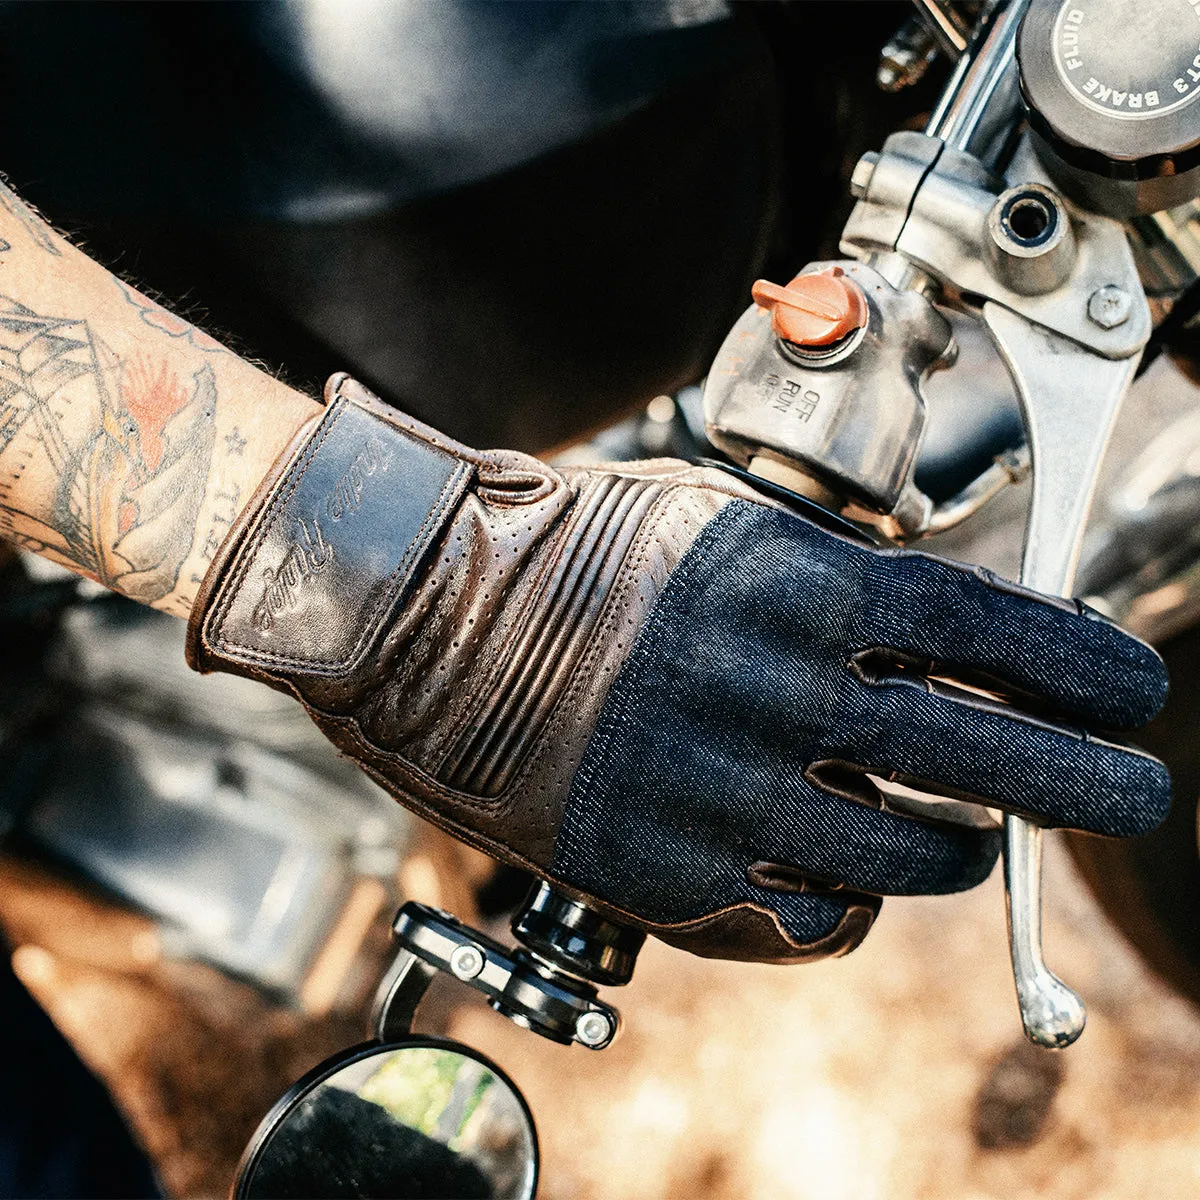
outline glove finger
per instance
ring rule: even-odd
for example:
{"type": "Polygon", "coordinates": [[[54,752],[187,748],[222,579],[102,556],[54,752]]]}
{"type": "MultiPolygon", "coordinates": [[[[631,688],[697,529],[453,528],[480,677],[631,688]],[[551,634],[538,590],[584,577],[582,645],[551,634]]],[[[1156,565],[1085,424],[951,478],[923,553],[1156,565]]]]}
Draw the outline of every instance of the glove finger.
{"type": "Polygon", "coordinates": [[[828,938],[843,921],[850,907],[849,901],[827,894],[757,886],[747,883],[747,899],[768,908],[775,914],[788,936],[801,945],[810,945],[828,938]]]}
{"type": "Polygon", "coordinates": [[[788,937],[807,947],[829,947],[828,954],[839,956],[855,949],[865,937],[878,913],[881,902],[879,897],[855,894],[843,900],[830,895],[812,894],[774,888],[751,886],[749,892],[751,899],[768,907],[773,911],[788,937]]]}
{"type": "Polygon", "coordinates": [[[843,889],[877,895],[947,894],[975,887],[991,872],[1000,851],[999,830],[917,818],[888,808],[884,797],[857,767],[843,761],[831,772],[823,771],[824,762],[808,768],[804,790],[774,804],[770,817],[755,839],[764,851],[749,873],[752,884],[772,882],[778,890],[787,890],[789,879],[803,878],[810,890],[838,896],[843,889]]]}
{"type": "Polygon", "coordinates": [[[1170,779],[1162,763],[1141,751],[1098,739],[1079,729],[1036,721],[1004,705],[933,684],[895,682],[878,686],[872,720],[859,724],[862,734],[853,759],[882,773],[889,768],[905,781],[927,781],[940,791],[1031,817],[1039,823],[1113,836],[1135,836],[1151,831],[1165,817],[1170,801],[1170,779]]]}
{"type": "Polygon", "coordinates": [[[1043,596],[979,568],[968,567],[918,553],[901,551],[880,555],[870,568],[871,622],[879,644],[948,669],[969,681],[976,674],[1001,683],[1001,689],[1032,695],[1054,710],[1093,726],[1110,729],[1133,729],[1147,722],[1160,709],[1168,691],[1166,669],[1155,651],[1077,601],[1043,596]]]}

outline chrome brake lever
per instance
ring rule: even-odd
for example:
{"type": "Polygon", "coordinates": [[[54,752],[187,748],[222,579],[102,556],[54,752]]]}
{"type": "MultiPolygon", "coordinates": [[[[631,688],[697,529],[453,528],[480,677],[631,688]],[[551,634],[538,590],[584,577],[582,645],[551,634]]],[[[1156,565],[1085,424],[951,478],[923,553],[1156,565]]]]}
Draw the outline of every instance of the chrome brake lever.
{"type": "MultiPolygon", "coordinates": [[[[1123,400],[1133,379],[1140,355],[1115,359],[1103,357],[990,301],[983,307],[983,319],[1014,380],[1024,417],[1033,467],[1033,492],[1022,561],[1021,582],[1036,590],[1062,597],[1071,593],[1084,529],[1102,459],[1123,400]]],[[[1078,1039],[1086,1023],[1086,1010],[1081,998],[1047,968],[1042,954],[1041,828],[1019,817],[1004,816],[1004,867],[1011,955],[1018,1000],[1026,1034],[1036,1045],[1063,1048],[1078,1039]]]]}

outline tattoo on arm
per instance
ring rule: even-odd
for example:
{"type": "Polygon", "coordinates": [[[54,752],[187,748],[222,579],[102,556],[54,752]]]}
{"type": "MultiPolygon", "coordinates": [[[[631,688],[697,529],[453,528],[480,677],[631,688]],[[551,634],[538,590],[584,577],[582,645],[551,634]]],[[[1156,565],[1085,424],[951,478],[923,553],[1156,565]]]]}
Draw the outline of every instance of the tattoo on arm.
{"type": "Polygon", "coordinates": [[[227,349],[218,341],[127,284],[116,280],[128,303],[137,310],[143,323],[172,338],[183,339],[196,348],[211,353],[229,353],[227,349]]]}
{"type": "Polygon", "coordinates": [[[182,564],[190,552],[212,458],[215,434],[216,380],[207,362],[189,378],[181,378],[166,361],[142,354],[121,361],[91,330],[86,321],[36,313],[15,300],[0,296],[0,534],[52,557],[146,604],[161,600],[176,589],[182,564]],[[15,486],[27,471],[45,486],[15,486]]]}
{"type": "MultiPolygon", "coordinates": [[[[53,239],[48,225],[37,217],[29,207],[10,189],[0,181],[0,208],[7,212],[21,224],[40,248],[55,256],[61,256],[62,251],[53,239]]],[[[3,244],[5,250],[10,248],[7,242],[3,244]]]]}
{"type": "MultiPolygon", "coordinates": [[[[213,513],[211,525],[200,548],[200,556],[206,565],[211,562],[240,511],[242,492],[240,485],[230,484],[225,487],[217,489],[214,494],[215,509],[213,513]]],[[[192,575],[190,582],[197,585],[203,583],[203,575],[197,572],[192,575]]]]}

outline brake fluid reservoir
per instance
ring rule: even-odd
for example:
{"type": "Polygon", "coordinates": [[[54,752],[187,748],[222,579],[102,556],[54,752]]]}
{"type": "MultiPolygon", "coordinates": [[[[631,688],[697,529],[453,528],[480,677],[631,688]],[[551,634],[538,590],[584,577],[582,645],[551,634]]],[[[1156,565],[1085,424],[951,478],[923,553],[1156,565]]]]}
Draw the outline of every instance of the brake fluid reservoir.
{"type": "Polygon", "coordinates": [[[1121,218],[1159,211],[1185,203],[1200,193],[1200,0],[1032,0],[1017,40],[1022,94],[1040,158],[1063,191],[1092,210],[1121,218]]]}

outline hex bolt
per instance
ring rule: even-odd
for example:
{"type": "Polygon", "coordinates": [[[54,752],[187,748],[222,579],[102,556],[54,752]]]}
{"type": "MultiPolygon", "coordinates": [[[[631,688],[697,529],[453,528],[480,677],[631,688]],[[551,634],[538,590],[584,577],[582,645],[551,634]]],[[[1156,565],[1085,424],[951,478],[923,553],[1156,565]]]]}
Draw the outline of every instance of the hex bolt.
{"type": "Polygon", "coordinates": [[[598,1049],[606,1045],[611,1039],[614,1032],[612,1024],[606,1014],[594,1010],[583,1013],[577,1018],[575,1030],[577,1040],[589,1048],[598,1049]]]}
{"type": "Polygon", "coordinates": [[[473,979],[480,974],[486,963],[486,956],[480,948],[473,944],[464,944],[455,948],[448,959],[451,972],[460,980],[467,981],[473,979]]]}
{"type": "Polygon", "coordinates": [[[865,197],[879,159],[879,154],[873,151],[867,151],[858,161],[853,170],[850,182],[850,194],[856,199],[861,199],[865,197]]]}
{"type": "Polygon", "coordinates": [[[1128,320],[1132,311],[1132,300],[1127,291],[1115,285],[1106,285],[1093,292],[1089,299],[1087,308],[1089,319],[1096,325],[1105,330],[1117,328],[1128,320]]]}

